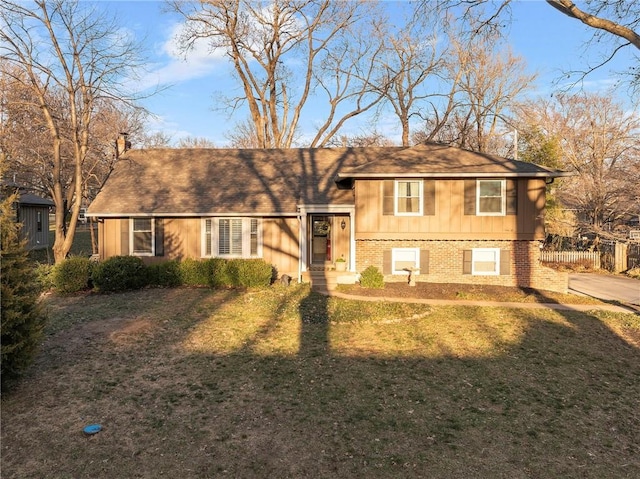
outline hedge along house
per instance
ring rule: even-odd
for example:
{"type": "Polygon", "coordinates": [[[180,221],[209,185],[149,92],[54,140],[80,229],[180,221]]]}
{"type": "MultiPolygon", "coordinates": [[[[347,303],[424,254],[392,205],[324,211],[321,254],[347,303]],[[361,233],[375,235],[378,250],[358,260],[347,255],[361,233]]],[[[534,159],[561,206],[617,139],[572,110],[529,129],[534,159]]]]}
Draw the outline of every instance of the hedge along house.
{"type": "Polygon", "coordinates": [[[357,273],[372,265],[384,272],[386,281],[405,281],[411,269],[419,281],[496,284],[562,291],[567,289],[567,276],[543,267],[539,261],[539,244],[544,238],[545,184],[566,173],[531,164],[472,152],[439,144],[423,144],[411,147],[262,150],[210,149],[173,149],[131,150],[122,156],[105,185],[86,213],[99,219],[99,253],[101,260],[116,255],[140,255],[148,261],[189,258],[226,257],[259,257],[274,265],[279,273],[297,277],[312,269],[332,269],[337,259],[344,259],[350,272],[357,273]]]}

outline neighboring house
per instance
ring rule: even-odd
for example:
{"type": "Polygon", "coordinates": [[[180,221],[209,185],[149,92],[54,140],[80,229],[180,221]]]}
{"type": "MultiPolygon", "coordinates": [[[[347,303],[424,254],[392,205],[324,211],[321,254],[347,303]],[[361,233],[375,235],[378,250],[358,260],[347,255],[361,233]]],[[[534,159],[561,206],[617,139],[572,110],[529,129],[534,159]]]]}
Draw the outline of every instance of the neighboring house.
{"type": "Polygon", "coordinates": [[[22,233],[27,241],[26,248],[30,250],[49,248],[49,211],[55,204],[51,201],[26,192],[26,190],[17,186],[5,185],[3,188],[7,194],[18,193],[18,198],[14,205],[16,218],[16,222],[22,224],[22,233]]]}
{"type": "Polygon", "coordinates": [[[380,268],[387,281],[406,281],[409,268],[416,271],[418,281],[489,284],[567,291],[567,277],[539,264],[540,243],[544,238],[545,184],[566,173],[532,164],[481,154],[439,144],[421,144],[411,148],[391,147],[269,150],[193,149],[132,150],[123,155],[103,188],[87,211],[87,216],[99,218],[99,253],[101,260],[116,255],[139,255],[150,261],[175,258],[240,257],[260,257],[274,265],[279,273],[297,277],[311,269],[331,268],[337,258],[345,258],[349,272],[361,272],[370,265],[380,268]]]}

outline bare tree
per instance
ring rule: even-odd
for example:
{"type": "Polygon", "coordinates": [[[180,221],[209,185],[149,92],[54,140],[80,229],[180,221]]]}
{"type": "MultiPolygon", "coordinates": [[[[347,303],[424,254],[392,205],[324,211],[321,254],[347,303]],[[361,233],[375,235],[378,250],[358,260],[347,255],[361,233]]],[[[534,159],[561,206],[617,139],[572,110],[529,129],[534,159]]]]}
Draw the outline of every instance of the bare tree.
{"type": "Polygon", "coordinates": [[[187,137],[179,139],[177,147],[180,148],[215,148],[216,146],[214,142],[206,138],[202,137],[187,137]]]}
{"type": "Polygon", "coordinates": [[[393,141],[379,132],[375,130],[371,132],[352,136],[344,135],[338,135],[331,139],[333,140],[326,146],[337,147],[385,147],[394,146],[393,141]]]}
{"type": "Polygon", "coordinates": [[[379,51],[379,45],[372,44],[372,37],[363,34],[359,28],[375,16],[375,3],[362,1],[338,2],[330,0],[277,0],[267,3],[244,0],[211,0],[192,3],[172,1],[173,9],[184,16],[187,27],[181,41],[185,49],[191,48],[198,39],[207,39],[213,49],[223,49],[230,59],[243,93],[229,102],[235,108],[244,104],[248,109],[257,146],[264,148],[289,147],[293,144],[304,108],[313,92],[325,92],[328,96],[329,113],[318,127],[318,134],[311,140],[311,146],[322,146],[335,134],[345,121],[375,106],[381,96],[368,85],[374,76],[371,57],[379,51]],[[289,67],[292,62],[300,66],[301,74],[289,67]]]}
{"type": "Polygon", "coordinates": [[[386,82],[380,83],[381,91],[385,96],[386,103],[390,104],[401,125],[403,146],[409,146],[410,138],[410,124],[412,117],[419,116],[422,103],[428,99],[441,94],[432,81],[428,86],[424,85],[429,78],[438,82],[438,77],[444,69],[445,58],[448,43],[441,41],[445,38],[444,23],[435,15],[419,15],[412,9],[408,14],[403,26],[393,31],[393,26],[386,24],[377,32],[386,45],[383,55],[378,59],[386,73],[386,82]]]}
{"type": "Polygon", "coordinates": [[[564,14],[579,21],[592,28],[600,30],[621,38],[628,42],[625,46],[631,44],[640,50],[640,36],[635,30],[640,24],[640,5],[635,1],[622,0],[612,1],[592,1],[587,5],[593,8],[593,12],[591,13],[581,9],[570,0],[547,0],[547,3],[564,14]],[[610,16],[606,19],[604,15],[610,16]]]}
{"type": "Polygon", "coordinates": [[[145,132],[138,140],[137,144],[142,148],[148,149],[159,148],[171,148],[172,140],[172,135],[166,132],[162,131],[145,132]]]}
{"type": "MultiPolygon", "coordinates": [[[[588,0],[578,5],[572,0],[546,0],[548,5],[567,16],[581,22],[586,26],[593,29],[594,33],[590,40],[585,43],[585,51],[598,59],[594,64],[590,64],[580,71],[567,71],[563,77],[568,75],[578,81],[585,79],[588,75],[610,63],[612,59],[628,48],[640,49],[640,4],[635,0],[588,0]]],[[[438,11],[457,11],[464,18],[476,18],[481,20],[476,23],[478,29],[495,33],[503,30],[504,26],[510,23],[512,17],[511,0],[494,1],[490,0],[421,0],[421,5],[424,10],[434,9],[438,11]]],[[[629,84],[633,94],[637,94],[640,88],[640,71],[634,63],[626,72],[618,72],[623,80],[629,84]]],[[[637,61],[640,57],[637,54],[633,55],[637,61]]]]}
{"type": "Polygon", "coordinates": [[[638,166],[640,162],[640,119],[636,112],[628,112],[609,95],[584,94],[579,96],[557,95],[552,99],[527,102],[520,116],[526,119],[526,124],[533,125],[538,133],[538,146],[548,142],[547,148],[553,145],[560,149],[561,167],[575,172],[577,176],[564,180],[558,192],[564,205],[582,213],[582,225],[585,230],[601,233],[604,227],[613,225],[630,213],[637,214],[639,205],[637,178],[638,166]]]}
{"type": "Polygon", "coordinates": [[[511,107],[533,82],[535,75],[526,73],[524,60],[516,56],[508,49],[498,50],[500,38],[493,34],[474,34],[466,39],[456,40],[451,37],[453,56],[448,62],[449,77],[455,79],[455,87],[451,92],[446,107],[441,115],[435,115],[427,121],[425,131],[415,139],[425,138],[452,144],[464,148],[481,152],[508,154],[507,141],[503,137],[504,123],[511,107]]]}
{"type": "Polygon", "coordinates": [[[233,129],[228,131],[225,136],[229,141],[232,148],[246,149],[261,148],[261,144],[255,129],[255,124],[249,119],[244,120],[236,123],[233,129]]]}
{"type": "Polygon", "coordinates": [[[91,150],[91,134],[101,102],[111,100],[131,106],[122,87],[123,83],[139,64],[137,47],[120,29],[116,19],[109,19],[92,5],[72,1],[60,0],[25,3],[0,0],[0,60],[9,67],[3,72],[24,88],[32,111],[37,109],[40,128],[40,136],[47,147],[40,152],[46,156],[46,172],[51,178],[50,195],[56,207],[54,254],[56,263],[66,257],[72,245],[84,190],[83,168],[91,150]],[[70,209],[70,222],[66,228],[66,211],[70,209]],[[44,142],[43,131],[48,137],[44,142]]]}

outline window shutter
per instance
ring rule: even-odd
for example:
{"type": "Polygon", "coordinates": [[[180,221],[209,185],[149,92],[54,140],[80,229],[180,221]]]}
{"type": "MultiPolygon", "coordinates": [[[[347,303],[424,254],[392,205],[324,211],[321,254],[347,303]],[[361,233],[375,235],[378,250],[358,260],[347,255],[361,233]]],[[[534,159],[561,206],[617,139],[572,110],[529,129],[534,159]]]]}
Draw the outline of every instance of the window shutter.
{"type": "Polygon", "coordinates": [[[472,250],[463,250],[463,274],[472,274],[472,250]]]}
{"type": "Polygon", "coordinates": [[[420,274],[428,274],[429,272],[429,251],[427,250],[420,250],[420,274]]]}
{"type": "Polygon", "coordinates": [[[129,226],[130,220],[127,218],[121,220],[121,240],[120,255],[129,255],[129,240],[130,242],[129,233],[129,226]]]}
{"type": "Polygon", "coordinates": [[[476,179],[472,180],[464,180],[464,215],[476,215],[476,179]]]}
{"type": "Polygon", "coordinates": [[[424,201],[423,210],[423,214],[427,216],[435,215],[435,180],[424,180],[423,189],[424,201]]]}
{"type": "Polygon", "coordinates": [[[154,240],[155,244],[155,256],[164,256],[164,222],[162,218],[155,218],[155,236],[154,240]]]}
{"type": "Polygon", "coordinates": [[[511,179],[506,179],[506,215],[516,215],[517,213],[518,194],[517,187],[518,181],[511,179]]]}
{"type": "Polygon", "coordinates": [[[510,269],[511,261],[511,250],[500,250],[500,275],[511,275],[510,269]]]}
{"type": "Polygon", "coordinates": [[[387,250],[383,251],[383,274],[392,274],[392,251],[390,250],[387,250]]]}
{"type": "Polygon", "coordinates": [[[382,207],[383,211],[383,215],[394,215],[394,180],[385,180],[383,183],[383,203],[382,207]]]}

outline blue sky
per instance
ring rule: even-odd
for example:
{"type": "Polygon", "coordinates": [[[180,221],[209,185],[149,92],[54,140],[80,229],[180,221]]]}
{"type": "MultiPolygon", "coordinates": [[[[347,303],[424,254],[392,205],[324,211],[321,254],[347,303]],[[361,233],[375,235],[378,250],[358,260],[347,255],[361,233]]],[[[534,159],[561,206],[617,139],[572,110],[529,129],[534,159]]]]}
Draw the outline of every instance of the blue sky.
{"type": "MultiPolygon", "coordinates": [[[[156,116],[149,125],[150,129],[168,133],[175,142],[186,136],[208,138],[218,146],[225,146],[228,142],[224,134],[238,121],[244,120],[245,115],[241,113],[231,118],[225,111],[216,110],[215,92],[238,88],[231,75],[230,65],[221,57],[212,57],[203,49],[194,53],[185,61],[176,49],[173,38],[180,25],[180,17],[163,12],[164,2],[147,0],[101,2],[102,7],[117,14],[126,29],[146,45],[149,61],[146,75],[140,83],[140,90],[157,84],[163,91],[141,102],[156,116]]],[[[595,62],[598,57],[592,54],[585,56],[584,43],[592,34],[592,30],[556,11],[542,0],[516,1],[512,6],[513,22],[507,33],[508,42],[515,53],[525,58],[529,70],[539,75],[531,95],[548,96],[554,91],[562,70],[583,68],[587,61],[595,62]]],[[[624,53],[613,65],[589,76],[584,89],[603,90],[616,81],[610,71],[627,69],[632,62],[631,53],[624,53]]],[[[390,117],[386,122],[383,117],[377,126],[379,132],[393,139],[398,139],[399,130],[390,117]]],[[[369,127],[360,120],[348,124],[345,134],[360,134],[369,127]]],[[[306,124],[314,122],[313,111],[307,111],[306,124]]],[[[386,1],[387,8],[398,8],[398,2],[386,1]]],[[[626,101],[625,92],[620,91],[621,101],[626,101]]]]}

